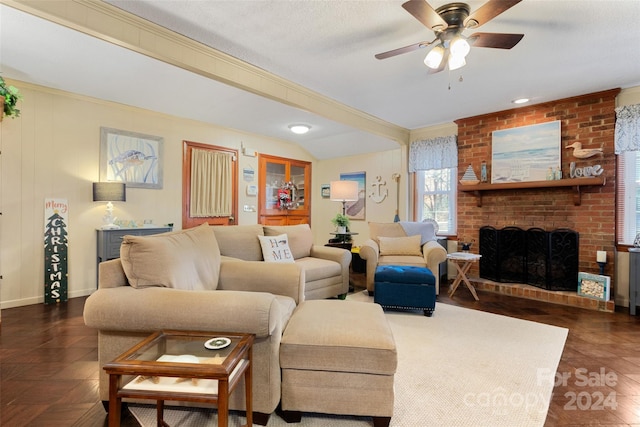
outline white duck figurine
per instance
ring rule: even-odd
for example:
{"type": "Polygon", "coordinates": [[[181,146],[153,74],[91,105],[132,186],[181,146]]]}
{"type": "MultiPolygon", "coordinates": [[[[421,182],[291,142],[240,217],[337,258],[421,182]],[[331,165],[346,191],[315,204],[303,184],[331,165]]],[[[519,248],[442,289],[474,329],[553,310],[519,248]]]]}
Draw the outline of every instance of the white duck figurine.
{"type": "Polygon", "coordinates": [[[565,147],[566,148],[573,148],[573,155],[575,158],[584,159],[591,157],[598,154],[602,154],[603,150],[602,148],[590,148],[582,149],[582,143],[578,142],[574,142],[574,143],[565,147]]]}

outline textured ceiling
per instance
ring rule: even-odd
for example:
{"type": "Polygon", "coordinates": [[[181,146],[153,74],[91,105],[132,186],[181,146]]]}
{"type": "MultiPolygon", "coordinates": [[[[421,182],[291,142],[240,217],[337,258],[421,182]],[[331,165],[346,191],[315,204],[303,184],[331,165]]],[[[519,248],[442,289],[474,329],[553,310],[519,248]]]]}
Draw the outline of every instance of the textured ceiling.
{"type": "MultiPolygon", "coordinates": [[[[512,108],[511,100],[525,95],[538,103],[612,88],[640,86],[640,0],[590,1],[524,0],[477,30],[484,32],[525,33],[524,39],[511,50],[473,48],[463,69],[430,75],[422,62],[428,48],[381,61],[374,58],[374,54],[421,41],[431,41],[434,34],[404,10],[401,1],[301,1],[198,1],[194,0],[132,1],[108,0],[110,4],[203,43],[358,110],[407,129],[417,129],[475,115],[512,108]]],[[[29,30],[24,33],[13,15],[19,12],[0,7],[2,22],[1,58],[3,75],[227,126],[299,143],[319,159],[394,148],[396,143],[308,112],[248,94],[79,33],[29,16],[20,18],[29,30]],[[180,82],[181,92],[194,94],[174,111],[163,111],[156,88],[180,82]],[[299,121],[313,125],[312,132],[300,138],[286,134],[286,124],[299,121]],[[114,85],[127,87],[127,94],[113,100],[114,85]],[[19,49],[9,43],[14,37],[19,49]]],[[[472,12],[485,2],[469,1],[472,12]]],[[[434,9],[446,2],[430,1],[434,9]]]]}

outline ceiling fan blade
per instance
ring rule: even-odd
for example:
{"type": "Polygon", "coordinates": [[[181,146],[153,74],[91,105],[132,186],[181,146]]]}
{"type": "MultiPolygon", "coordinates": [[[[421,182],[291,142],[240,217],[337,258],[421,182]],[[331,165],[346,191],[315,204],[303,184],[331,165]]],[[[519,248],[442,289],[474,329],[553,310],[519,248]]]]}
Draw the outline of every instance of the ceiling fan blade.
{"type": "Polygon", "coordinates": [[[428,41],[425,41],[407,46],[389,51],[381,53],[375,55],[375,58],[380,59],[378,60],[384,59],[406,53],[414,51],[428,46],[433,43],[433,41],[429,42],[428,41]]]}
{"type": "Polygon", "coordinates": [[[424,25],[429,28],[435,31],[440,31],[445,29],[449,26],[440,15],[424,0],[410,0],[401,5],[402,7],[424,25]]]}
{"type": "Polygon", "coordinates": [[[524,34],[493,33],[475,33],[467,38],[469,44],[475,47],[495,48],[504,49],[510,49],[520,42],[520,41],[524,36],[524,34]]]}
{"type": "Polygon", "coordinates": [[[494,18],[505,11],[519,3],[521,0],[489,0],[489,1],[473,12],[464,21],[464,28],[477,28],[494,18]]]}

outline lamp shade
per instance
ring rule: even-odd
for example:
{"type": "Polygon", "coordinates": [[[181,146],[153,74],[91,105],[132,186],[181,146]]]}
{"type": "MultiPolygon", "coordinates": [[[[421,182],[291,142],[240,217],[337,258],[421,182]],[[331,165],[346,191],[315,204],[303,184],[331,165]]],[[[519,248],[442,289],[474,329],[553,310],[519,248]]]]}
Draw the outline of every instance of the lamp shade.
{"type": "Polygon", "coordinates": [[[126,201],[126,184],[121,182],[93,182],[93,201],[102,201],[113,202],[115,201],[122,202],[126,201]]]}
{"type": "Polygon", "coordinates": [[[442,61],[445,53],[444,49],[440,44],[431,50],[426,56],[424,61],[425,65],[432,69],[438,69],[442,61]]]}
{"type": "Polygon", "coordinates": [[[358,181],[351,181],[341,180],[339,181],[334,181],[330,182],[330,200],[335,201],[339,201],[343,202],[348,201],[357,201],[359,198],[358,181]]]}

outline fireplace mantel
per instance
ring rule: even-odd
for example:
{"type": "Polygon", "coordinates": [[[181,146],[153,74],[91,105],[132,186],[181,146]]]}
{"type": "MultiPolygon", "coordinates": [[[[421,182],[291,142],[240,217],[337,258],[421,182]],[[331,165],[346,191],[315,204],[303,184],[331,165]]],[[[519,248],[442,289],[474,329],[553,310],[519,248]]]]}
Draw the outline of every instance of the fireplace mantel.
{"type": "Polygon", "coordinates": [[[579,206],[581,203],[581,196],[580,187],[591,186],[605,185],[607,179],[603,176],[591,178],[581,178],[539,181],[517,182],[509,183],[491,184],[459,185],[460,191],[473,193],[477,199],[477,206],[482,207],[482,192],[500,190],[531,189],[542,188],[556,188],[573,187],[574,191],[574,205],[579,206]]]}

